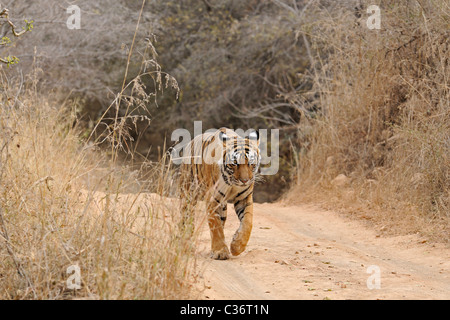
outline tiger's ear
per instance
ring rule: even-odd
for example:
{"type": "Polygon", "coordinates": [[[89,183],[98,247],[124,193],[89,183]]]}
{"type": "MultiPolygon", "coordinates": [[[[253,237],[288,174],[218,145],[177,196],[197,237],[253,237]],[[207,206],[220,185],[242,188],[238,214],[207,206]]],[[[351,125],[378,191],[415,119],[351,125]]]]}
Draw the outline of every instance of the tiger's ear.
{"type": "Polygon", "coordinates": [[[224,141],[224,143],[230,139],[227,135],[226,132],[222,131],[220,131],[219,134],[219,138],[223,143],[224,141]]]}
{"type": "Polygon", "coordinates": [[[256,141],[258,146],[259,146],[259,132],[257,130],[253,130],[249,133],[248,138],[249,140],[256,141]]]}

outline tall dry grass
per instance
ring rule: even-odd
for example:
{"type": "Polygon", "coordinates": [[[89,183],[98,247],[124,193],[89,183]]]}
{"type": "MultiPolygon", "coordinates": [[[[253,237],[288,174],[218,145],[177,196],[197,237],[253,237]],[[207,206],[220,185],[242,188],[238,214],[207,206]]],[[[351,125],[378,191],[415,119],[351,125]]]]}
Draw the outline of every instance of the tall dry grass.
{"type": "Polygon", "coordinates": [[[358,8],[336,8],[330,11],[318,6],[311,6],[308,13],[317,20],[306,23],[301,30],[311,47],[313,89],[310,93],[312,103],[319,108],[318,118],[305,119],[300,129],[302,149],[299,156],[297,182],[294,195],[303,194],[305,199],[321,199],[326,203],[340,204],[347,210],[374,221],[384,230],[404,233],[420,232],[433,238],[449,241],[450,190],[450,21],[448,2],[440,0],[420,1],[405,1],[364,1],[358,8]],[[381,30],[371,30],[366,27],[367,5],[379,4],[381,11],[381,30]]]}
{"type": "Polygon", "coordinates": [[[14,100],[7,90],[3,92],[0,104],[0,291],[0,299],[59,299],[82,298],[107,299],[159,299],[182,298],[188,296],[193,274],[193,240],[183,236],[176,227],[180,213],[165,197],[171,190],[172,173],[170,167],[164,164],[157,165],[146,174],[147,181],[138,180],[140,172],[114,165],[96,149],[96,144],[87,144],[80,139],[80,130],[75,124],[75,114],[68,108],[55,107],[44,98],[32,91],[27,91],[14,100]],[[68,290],[67,281],[74,271],[67,272],[67,267],[78,265],[81,272],[81,290],[68,290]],[[160,193],[149,194],[143,190],[154,190],[160,193]]]}
{"type": "Polygon", "coordinates": [[[138,179],[139,172],[108,165],[109,160],[96,152],[94,144],[85,144],[80,138],[80,130],[76,127],[74,113],[66,108],[56,108],[40,95],[27,91],[21,94],[15,102],[8,91],[3,91],[0,109],[0,299],[59,299],[82,298],[109,299],[165,299],[186,297],[189,293],[193,272],[193,242],[179,233],[176,227],[179,213],[165,197],[170,190],[171,170],[161,163],[147,175],[147,184],[152,184],[153,190],[160,190],[160,195],[142,192],[149,187],[138,179]],[[81,272],[81,290],[68,290],[67,282],[73,271],[67,273],[67,267],[78,265],[81,272]]]}
{"type": "Polygon", "coordinates": [[[143,161],[139,168],[123,165],[121,155],[132,158],[139,157],[132,148],[133,139],[128,130],[139,121],[151,121],[134,115],[136,108],[146,108],[156,101],[157,92],[148,92],[140,79],[145,76],[151,77],[159,91],[168,86],[177,87],[175,79],[161,72],[151,40],[147,38],[148,46],[142,57],[142,71],[136,76],[125,74],[122,89],[98,122],[88,140],[77,122],[78,101],[65,101],[62,105],[50,95],[39,92],[36,71],[29,77],[15,81],[1,74],[0,89],[0,299],[177,299],[189,297],[195,273],[195,237],[186,234],[179,227],[182,216],[175,201],[166,198],[176,192],[173,169],[166,157],[154,164],[143,161]],[[80,288],[76,288],[77,268],[79,272],[80,288]]]}

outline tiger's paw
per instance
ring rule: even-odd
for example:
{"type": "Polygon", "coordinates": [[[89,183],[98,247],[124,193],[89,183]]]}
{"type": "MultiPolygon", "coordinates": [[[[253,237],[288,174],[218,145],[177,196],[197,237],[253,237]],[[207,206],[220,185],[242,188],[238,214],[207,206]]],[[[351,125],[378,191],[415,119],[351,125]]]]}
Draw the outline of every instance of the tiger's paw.
{"type": "Polygon", "coordinates": [[[216,260],[225,260],[229,259],[230,255],[229,251],[227,247],[225,247],[221,249],[216,251],[212,251],[211,254],[211,258],[215,259],[216,260]]]}
{"type": "Polygon", "coordinates": [[[246,244],[244,244],[240,241],[236,240],[233,240],[230,245],[231,253],[234,256],[236,256],[240,254],[245,250],[246,246],[246,244]]]}

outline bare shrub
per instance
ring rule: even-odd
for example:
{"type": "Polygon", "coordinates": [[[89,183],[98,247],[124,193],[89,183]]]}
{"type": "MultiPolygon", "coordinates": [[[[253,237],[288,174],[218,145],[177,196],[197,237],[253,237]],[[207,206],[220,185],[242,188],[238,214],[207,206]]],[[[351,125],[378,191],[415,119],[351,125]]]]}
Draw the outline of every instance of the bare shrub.
{"type": "MultiPolygon", "coordinates": [[[[39,84],[42,89],[58,90],[65,94],[77,95],[96,105],[94,110],[87,108],[93,118],[98,117],[121,87],[129,51],[130,41],[135,33],[136,25],[140,13],[141,1],[114,1],[106,0],[97,2],[83,0],[71,1],[38,0],[30,2],[14,1],[9,5],[9,9],[15,14],[11,21],[19,23],[25,19],[34,19],[33,35],[25,40],[21,39],[16,45],[18,51],[17,56],[22,62],[18,69],[9,73],[10,77],[21,71],[24,75],[31,71],[31,62],[35,59],[39,67],[45,70],[45,74],[41,75],[39,84]],[[80,29],[69,29],[66,24],[72,13],[66,10],[73,5],[77,5],[80,9],[80,29]]],[[[139,70],[147,43],[145,39],[151,32],[151,25],[155,20],[151,11],[143,10],[130,68],[132,70],[131,75],[139,70]]]]}

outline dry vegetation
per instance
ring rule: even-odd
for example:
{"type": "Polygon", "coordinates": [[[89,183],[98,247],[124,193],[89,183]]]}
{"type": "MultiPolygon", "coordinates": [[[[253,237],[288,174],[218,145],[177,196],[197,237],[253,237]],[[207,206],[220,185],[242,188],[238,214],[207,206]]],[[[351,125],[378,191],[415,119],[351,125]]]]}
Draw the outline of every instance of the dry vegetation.
{"type": "Polygon", "coordinates": [[[303,25],[302,32],[307,35],[315,52],[312,73],[314,84],[312,92],[318,98],[314,101],[320,108],[317,118],[307,121],[299,128],[302,135],[297,182],[298,186],[292,191],[296,198],[300,195],[315,201],[319,198],[329,205],[340,204],[348,212],[349,207],[357,215],[374,221],[380,225],[382,230],[400,232],[419,232],[440,240],[449,241],[450,187],[450,78],[449,5],[447,1],[380,1],[382,24],[381,30],[370,30],[365,27],[367,2],[353,12],[337,8],[333,11],[325,11],[318,7],[311,8],[311,16],[319,17],[316,21],[303,25]]]}
{"type": "Polygon", "coordinates": [[[204,127],[282,128],[282,171],[267,183],[267,194],[274,195],[292,172],[294,186],[286,198],[325,204],[373,221],[384,231],[392,233],[419,232],[434,240],[449,241],[450,183],[450,34],[450,6],[445,0],[357,2],[353,1],[148,1],[141,7],[142,1],[107,1],[102,5],[87,1],[76,1],[83,9],[82,31],[69,33],[65,28],[65,5],[48,0],[40,0],[26,5],[13,1],[10,10],[22,18],[10,18],[17,24],[33,17],[35,29],[9,49],[21,59],[19,65],[1,69],[0,94],[0,299],[163,299],[188,297],[195,275],[195,243],[177,228],[182,215],[165,196],[177,196],[171,165],[163,157],[165,134],[178,127],[191,128],[193,120],[204,120],[204,127]],[[378,4],[382,11],[382,30],[370,30],[365,26],[367,5],[378,4]],[[80,266],[81,290],[67,290],[68,266],[80,266]],[[146,158],[154,150],[163,160],[152,164],[146,158]]]}
{"type": "Polygon", "coordinates": [[[34,65],[30,76],[13,81],[2,70],[0,107],[0,299],[164,299],[188,297],[193,280],[195,237],[187,236],[177,228],[182,215],[166,197],[175,189],[172,183],[173,169],[164,158],[157,164],[144,163],[136,170],[119,163],[119,154],[134,154],[126,142],[130,140],[129,129],[138,119],[131,113],[137,108],[151,107],[159,90],[145,93],[139,80],[145,76],[153,77],[160,90],[171,84],[176,87],[175,79],[161,72],[150,40],[148,44],[150,58],[143,60],[144,70],[129,82],[124,81],[122,88],[98,122],[99,135],[81,139],[83,131],[77,120],[78,100],[65,99],[62,103],[59,97],[39,92],[39,76],[42,71],[34,65]],[[81,289],[70,289],[67,280],[75,284],[73,266],[78,266],[80,271],[81,289]]]}
{"type": "Polygon", "coordinates": [[[96,164],[98,156],[81,144],[65,115],[41,101],[23,99],[23,106],[9,112],[2,111],[2,132],[12,133],[2,140],[1,195],[1,236],[3,244],[0,251],[1,267],[0,298],[5,299],[64,299],[73,298],[118,299],[162,299],[186,297],[189,290],[193,249],[191,241],[187,242],[173,226],[178,213],[172,210],[166,201],[138,192],[127,194],[127,185],[134,182],[126,170],[100,169],[96,164]],[[80,266],[82,286],[80,290],[68,290],[66,282],[72,273],[67,273],[67,268],[73,265],[80,266]]]}
{"type": "MultiPolygon", "coordinates": [[[[2,244],[0,248],[0,299],[66,299],[73,298],[118,299],[162,299],[187,297],[192,279],[193,248],[195,241],[186,238],[176,228],[180,215],[167,200],[159,197],[167,196],[170,189],[170,168],[162,163],[153,167],[147,175],[147,185],[136,180],[142,172],[122,168],[109,158],[105,158],[92,143],[88,144],[80,139],[80,131],[70,102],[63,106],[50,102],[31,89],[26,89],[16,101],[12,103],[16,87],[3,91],[0,113],[0,237],[2,244]],[[80,290],[68,290],[66,282],[72,273],[67,273],[67,268],[73,265],[80,266],[82,286],[80,290]],[[149,191],[148,184],[157,194],[144,194],[143,190],[149,191]]],[[[10,86],[2,81],[3,89],[10,86]]]]}

